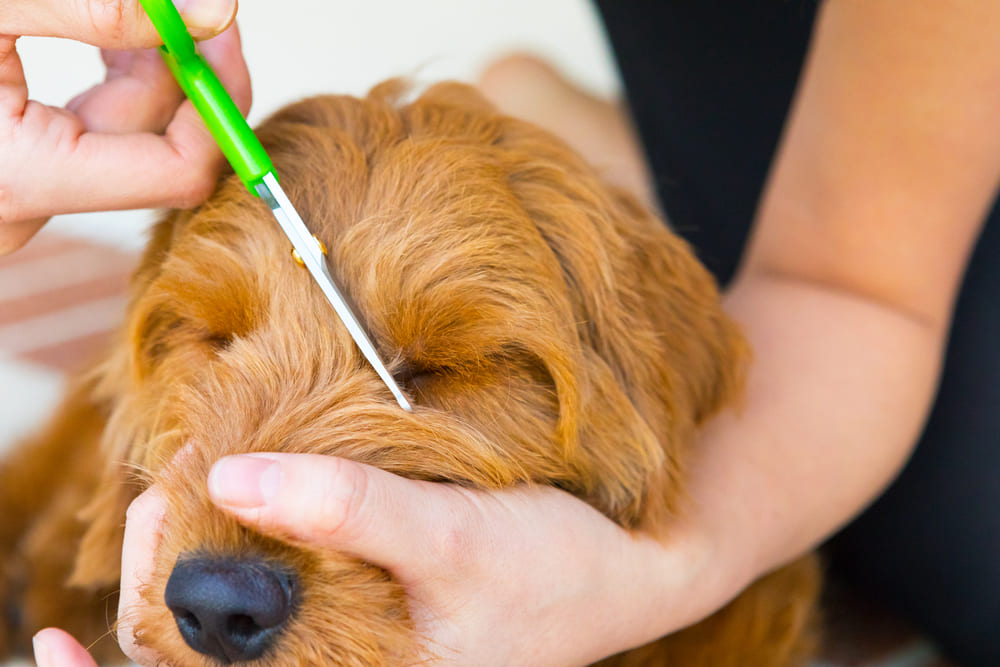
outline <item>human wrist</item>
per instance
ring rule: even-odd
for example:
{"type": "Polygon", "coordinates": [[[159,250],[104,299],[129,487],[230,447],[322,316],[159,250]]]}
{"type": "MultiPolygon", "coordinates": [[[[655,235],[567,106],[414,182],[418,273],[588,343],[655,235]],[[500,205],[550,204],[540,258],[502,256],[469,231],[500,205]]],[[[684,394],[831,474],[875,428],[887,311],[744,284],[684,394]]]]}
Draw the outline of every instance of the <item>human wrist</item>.
{"type": "Polygon", "coordinates": [[[641,530],[633,532],[626,540],[619,555],[603,560],[607,569],[600,580],[607,583],[602,598],[597,598],[607,611],[601,614],[605,624],[588,636],[596,642],[590,656],[593,661],[646,644],[700,622],[724,606],[753,581],[745,562],[733,556],[735,552],[691,512],[679,517],[664,530],[654,535],[641,530]]]}
{"type": "Polygon", "coordinates": [[[677,553],[678,571],[685,573],[673,595],[683,597],[684,603],[671,602],[677,615],[672,632],[699,622],[719,610],[738,595],[763,573],[758,571],[750,525],[742,522],[736,516],[716,518],[702,507],[693,507],[678,520],[671,541],[677,543],[672,547],[677,553]]]}

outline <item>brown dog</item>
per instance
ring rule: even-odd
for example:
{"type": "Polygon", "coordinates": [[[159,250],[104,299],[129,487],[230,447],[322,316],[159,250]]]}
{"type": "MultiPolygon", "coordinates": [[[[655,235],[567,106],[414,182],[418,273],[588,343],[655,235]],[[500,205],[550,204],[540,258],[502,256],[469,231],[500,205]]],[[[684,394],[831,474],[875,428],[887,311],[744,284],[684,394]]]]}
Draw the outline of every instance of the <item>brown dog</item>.
{"type": "MultiPolygon", "coordinates": [[[[0,467],[0,594],[9,617],[0,627],[0,653],[25,649],[29,634],[48,624],[69,628],[85,643],[103,636],[114,613],[125,508],[138,492],[154,481],[163,488],[169,507],[154,578],[144,592],[153,609],[138,622],[137,638],[176,665],[368,665],[406,664],[421,640],[412,630],[403,591],[386,572],[353,559],[263,538],[211,507],[204,482],[212,462],[225,455],[259,451],[311,452],[349,457],[410,477],[494,489],[527,482],[555,485],[584,499],[623,526],[657,532],[683,505],[685,459],[697,425],[739,394],[747,356],[746,343],[721,310],[715,284],[684,243],[625,194],[608,187],[567,146],[532,126],[497,113],[472,90],[452,83],[434,87],[410,105],[397,102],[401,87],[390,82],[363,99],[325,96],[288,107],[258,130],[300,214],[329,249],[330,269],[349,293],[379,350],[416,405],[412,415],[401,410],[364,359],[306,271],[298,266],[268,209],[229,174],[204,206],[171,213],[157,226],[134,281],[126,325],[110,354],[79,380],[49,428],[0,467]],[[221,596],[252,597],[265,607],[243,612],[204,611],[197,597],[209,588],[221,596]],[[174,613],[163,602],[170,581],[174,613]]],[[[698,626],[610,660],[620,665],[759,666],[798,664],[809,650],[811,619],[818,578],[815,562],[807,558],[758,582],[728,607],[698,626]]],[[[106,637],[94,650],[111,657],[116,649],[106,637]]]]}

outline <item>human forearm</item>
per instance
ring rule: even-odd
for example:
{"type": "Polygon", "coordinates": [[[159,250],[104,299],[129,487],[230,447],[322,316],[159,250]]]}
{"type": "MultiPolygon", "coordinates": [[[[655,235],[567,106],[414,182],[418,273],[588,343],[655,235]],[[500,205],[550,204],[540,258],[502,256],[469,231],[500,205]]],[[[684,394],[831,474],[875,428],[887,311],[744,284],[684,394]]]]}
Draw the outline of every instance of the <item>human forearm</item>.
{"type": "Polygon", "coordinates": [[[870,501],[901,466],[917,438],[934,391],[953,303],[966,261],[995,193],[1000,167],[1000,136],[990,114],[1000,97],[1000,50],[993,36],[1000,14],[996,6],[971,1],[925,2],[903,13],[892,0],[827,0],[821,10],[803,77],[760,207],[740,276],[727,298],[727,308],[744,326],[756,354],[742,414],[722,416],[707,427],[693,472],[697,517],[715,541],[725,540],[719,554],[735,554],[721,565],[747,580],[791,558],[828,535],[870,501]]]}
{"type": "Polygon", "coordinates": [[[742,323],[755,351],[743,407],[710,421],[700,440],[691,472],[692,522],[711,546],[717,570],[727,578],[720,586],[736,589],[815,546],[867,504],[887,485],[912,450],[935,390],[944,338],[943,328],[912,318],[901,311],[854,294],[793,278],[747,272],[726,298],[728,310],[742,323]]]}

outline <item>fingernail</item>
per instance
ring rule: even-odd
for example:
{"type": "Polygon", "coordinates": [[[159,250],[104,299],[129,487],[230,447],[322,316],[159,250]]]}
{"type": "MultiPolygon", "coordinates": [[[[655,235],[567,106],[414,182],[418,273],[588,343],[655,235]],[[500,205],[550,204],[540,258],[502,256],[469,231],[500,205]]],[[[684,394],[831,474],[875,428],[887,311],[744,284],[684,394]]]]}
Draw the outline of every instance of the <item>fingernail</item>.
{"type": "Polygon", "coordinates": [[[176,0],[175,5],[184,19],[186,25],[192,29],[206,31],[207,35],[195,35],[200,37],[214,35],[222,31],[231,21],[236,11],[237,0],[176,0]]]}
{"type": "Polygon", "coordinates": [[[215,463],[210,473],[208,482],[211,495],[221,504],[236,508],[253,508],[263,506],[276,495],[280,480],[280,466],[278,462],[270,459],[252,456],[233,456],[224,458],[215,463]]]}
{"type": "Polygon", "coordinates": [[[52,658],[50,650],[46,643],[40,640],[37,633],[32,639],[34,657],[36,662],[39,667],[47,667],[54,664],[52,658]]]}

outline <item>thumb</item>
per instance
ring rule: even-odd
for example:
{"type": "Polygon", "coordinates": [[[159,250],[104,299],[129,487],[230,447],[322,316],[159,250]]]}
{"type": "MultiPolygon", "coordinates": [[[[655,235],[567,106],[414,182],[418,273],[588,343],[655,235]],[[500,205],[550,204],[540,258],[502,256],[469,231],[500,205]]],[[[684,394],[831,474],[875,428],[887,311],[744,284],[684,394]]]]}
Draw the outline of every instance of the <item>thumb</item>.
{"type": "MultiPolygon", "coordinates": [[[[159,45],[161,41],[139,0],[8,0],[4,9],[5,15],[0,23],[0,33],[15,35],[48,36],[68,38],[111,49],[147,48],[159,45]]],[[[222,32],[234,20],[238,0],[173,0],[191,32],[198,39],[210,38],[222,32]]]]}
{"type": "Polygon", "coordinates": [[[37,633],[33,639],[34,656],[38,667],[97,667],[96,663],[84,647],[77,642],[72,636],[62,630],[54,628],[47,628],[37,633]]]}
{"type": "Polygon", "coordinates": [[[422,578],[425,569],[434,567],[441,555],[441,538],[461,532],[469,524],[460,518],[469,516],[469,502],[449,485],[410,480],[371,466],[335,457],[304,454],[273,454],[269,453],[227,457],[216,462],[209,476],[209,492],[216,504],[246,524],[267,534],[285,536],[315,546],[333,548],[386,568],[402,580],[422,578]]]}

